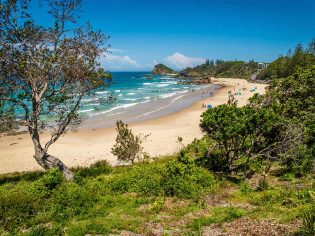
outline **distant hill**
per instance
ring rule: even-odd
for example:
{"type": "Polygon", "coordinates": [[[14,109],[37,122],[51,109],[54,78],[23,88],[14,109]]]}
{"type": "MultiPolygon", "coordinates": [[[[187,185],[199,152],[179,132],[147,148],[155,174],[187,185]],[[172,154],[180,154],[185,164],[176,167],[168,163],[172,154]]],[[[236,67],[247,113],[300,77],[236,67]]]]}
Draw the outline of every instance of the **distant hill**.
{"type": "Polygon", "coordinates": [[[152,72],[154,74],[160,74],[164,75],[165,74],[177,74],[177,72],[172,69],[168,67],[163,64],[157,64],[154,68],[152,72]]]}
{"type": "Polygon", "coordinates": [[[279,57],[274,61],[270,63],[268,67],[260,71],[261,72],[257,75],[257,79],[262,80],[271,80],[279,78],[284,78],[289,76],[297,72],[301,68],[306,68],[310,67],[315,64],[315,38],[307,48],[303,49],[302,45],[298,44],[292,53],[289,49],[288,55],[279,57]]]}
{"type": "Polygon", "coordinates": [[[210,62],[208,61],[204,64],[200,65],[193,68],[187,68],[180,72],[180,75],[184,77],[209,77],[207,76],[216,77],[222,77],[241,78],[250,79],[252,74],[256,73],[258,69],[259,65],[257,62],[252,61],[248,62],[240,61],[227,61],[217,60],[216,62],[212,61],[210,62]]]}

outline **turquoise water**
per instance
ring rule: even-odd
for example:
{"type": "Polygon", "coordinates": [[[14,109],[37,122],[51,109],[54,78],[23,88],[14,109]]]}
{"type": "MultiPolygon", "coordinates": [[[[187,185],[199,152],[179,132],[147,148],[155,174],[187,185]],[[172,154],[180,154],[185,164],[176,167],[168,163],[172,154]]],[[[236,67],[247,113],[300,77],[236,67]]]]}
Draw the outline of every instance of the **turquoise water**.
{"type": "Polygon", "coordinates": [[[100,114],[118,114],[126,109],[130,109],[139,104],[144,104],[173,97],[180,100],[181,95],[183,96],[189,92],[204,87],[201,85],[184,85],[178,83],[178,79],[165,75],[162,76],[158,75],[152,75],[148,76],[149,72],[117,72],[112,74],[113,78],[112,83],[109,87],[102,90],[97,91],[93,97],[88,97],[83,99],[82,104],[83,105],[79,111],[80,113],[88,116],[92,116],[100,114]]]}

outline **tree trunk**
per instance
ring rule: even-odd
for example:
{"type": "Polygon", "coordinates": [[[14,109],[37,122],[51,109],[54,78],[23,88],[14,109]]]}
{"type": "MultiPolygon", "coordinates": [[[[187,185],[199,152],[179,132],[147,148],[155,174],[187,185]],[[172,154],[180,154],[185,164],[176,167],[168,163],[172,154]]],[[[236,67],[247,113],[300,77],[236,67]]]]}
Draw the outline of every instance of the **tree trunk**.
{"type": "Polygon", "coordinates": [[[57,168],[62,172],[65,179],[68,180],[72,180],[74,176],[74,175],[64,163],[57,158],[46,153],[43,149],[39,147],[35,147],[35,153],[34,157],[39,165],[43,167],[45,170],[53,168],[57,168]]]}

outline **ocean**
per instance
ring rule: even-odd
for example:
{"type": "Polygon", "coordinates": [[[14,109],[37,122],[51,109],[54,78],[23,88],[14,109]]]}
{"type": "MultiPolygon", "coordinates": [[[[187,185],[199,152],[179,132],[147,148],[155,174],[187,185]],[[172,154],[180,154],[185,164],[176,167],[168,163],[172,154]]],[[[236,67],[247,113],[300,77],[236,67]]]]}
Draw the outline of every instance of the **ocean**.
{"type": "Polygon", "coordinates": [[[125,113],[133,107],[137,107],[141,104],[149,104],[153,102],[163,103],[164,100],[168,100],[172,97],[171,102],[178,100],[185,96],[188,92],[199,90],[205,87],[205,85],[194,85],[192,84],[186,85],[178,83],[178,79],[167,75],[151,75],[150,72],[115,72],[111,74],[113,76],[111,85],[103,90],[97,91],[93,97],[87,97],[82,100],[82,106],[79,111],[82,115],[89,117],[100,115],[112,116],[125,113]]]}

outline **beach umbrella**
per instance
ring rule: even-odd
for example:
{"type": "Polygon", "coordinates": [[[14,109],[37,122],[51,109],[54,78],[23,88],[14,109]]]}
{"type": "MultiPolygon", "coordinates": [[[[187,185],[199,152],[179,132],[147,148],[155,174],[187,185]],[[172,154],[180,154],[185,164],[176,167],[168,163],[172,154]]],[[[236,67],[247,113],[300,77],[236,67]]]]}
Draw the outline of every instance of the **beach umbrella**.
{"type": "Polygon", "coordinates": [[[209,109],[213,108],[212,107],[212,105],[208,104],[207,107],[209,109]]]}

